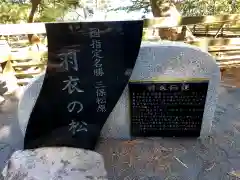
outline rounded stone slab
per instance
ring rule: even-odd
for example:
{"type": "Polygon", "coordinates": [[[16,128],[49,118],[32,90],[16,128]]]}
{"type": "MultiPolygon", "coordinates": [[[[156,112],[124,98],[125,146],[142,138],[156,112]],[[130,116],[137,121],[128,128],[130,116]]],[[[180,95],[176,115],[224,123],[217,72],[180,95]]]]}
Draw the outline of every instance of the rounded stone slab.
{"type": "MultiPolygon", "coordinates": [[[[203,118],[203,122],[201,135],[209,134],[216,106],[217,96],[217,87],[219,86],[220,78],[220,71],[215,61],[210,54],[201,51],[199,48],[182,43],[170,42],[163,42],[161,43],[142,43],[136,63],[130,80],[149,80],[157,78],[209,78],[209,84],[208,91],[203,118]]],[[[127,86],[104,126],[102,132],[102,136],[108,138],[117,138],[130,139],[130,121],[129,100],[128,89],[127,86]]],[[[36,78],[27,86],[18,106],[18,115],[20,127],[24,135],[26,129],[28,120],[41,88],[45,74],[42,74],[36,78]]]]}

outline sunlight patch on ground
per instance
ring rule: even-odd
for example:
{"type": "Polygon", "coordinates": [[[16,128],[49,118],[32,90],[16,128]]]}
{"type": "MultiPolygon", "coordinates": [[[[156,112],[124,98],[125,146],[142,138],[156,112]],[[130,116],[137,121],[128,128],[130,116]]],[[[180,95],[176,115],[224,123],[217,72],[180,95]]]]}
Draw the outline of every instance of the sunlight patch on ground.
{"type": "Polygon", "coordinates": [[[238,170],[230,172],[230,175],[234,176],[238,178],[240,177],[240,170],[238,170]]]}
{"type": "Polygon", "coordinates": [[[0,129],[0,139],[7,138],[10,134],[10,126],[6,125],[5,125],[1,128],[0,129]]]}

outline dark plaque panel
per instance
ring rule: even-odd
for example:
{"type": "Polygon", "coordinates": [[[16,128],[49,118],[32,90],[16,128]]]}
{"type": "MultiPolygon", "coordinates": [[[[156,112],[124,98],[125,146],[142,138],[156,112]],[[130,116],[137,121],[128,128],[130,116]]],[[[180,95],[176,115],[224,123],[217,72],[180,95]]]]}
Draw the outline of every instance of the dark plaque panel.
{"type": "Polygon", "coordinates": [[[52,23],[46,24],[46,28],[48,40],[48,61],[46,74],[41,91],[34,107],[27,127],[24,144],[25,148],[34,148],[39,145],[38,139],[44,137],[54,136],[58,133],[62,136],[75,138],[76,146],[82,148],[93,149],[102,128],[109,115],[117,102],[129,80],[137,58],[140,47],[142,34],[143,21],[118,21],[116,22],[88,22],[66,23],[52,23]]]}
{"type": "Polygon", "coordinates": [[[200,136],[203,115],[206,98],[208,87],[208,80],[199,80],[185,82],[177,82],[179,81],[171,82],[130,82],[129,85],[130,96],[131,112],[131,135],[134,137],[142,136],[147,137],[152,136],[159,137],[196,137],[200,136]]]}

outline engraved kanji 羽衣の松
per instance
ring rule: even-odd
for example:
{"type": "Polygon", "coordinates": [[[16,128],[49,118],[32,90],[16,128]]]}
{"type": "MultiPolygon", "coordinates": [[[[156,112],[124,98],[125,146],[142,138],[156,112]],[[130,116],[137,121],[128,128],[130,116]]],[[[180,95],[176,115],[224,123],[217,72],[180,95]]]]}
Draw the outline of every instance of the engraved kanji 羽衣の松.
{"type": "Polygon", "coordinates": [[[68,76],[69,79],[67,80],[62,81],[66,84],[65,87],[61,90],[67,90],[69,94],[71,94],[76,91],[77,92],[85,92],[79,88],[78,85],[79,83],[80,85],[80,81],[78,77],[68,76]]]}
{"type": "Polygon", "coordinates": [[[74,120],[73,119],[69,125],[69,131],[74,135],[79,132],[85,131],[85,132],[89,131],[87,129],[87,123],[83,121],[77,122],[74,120]]]}

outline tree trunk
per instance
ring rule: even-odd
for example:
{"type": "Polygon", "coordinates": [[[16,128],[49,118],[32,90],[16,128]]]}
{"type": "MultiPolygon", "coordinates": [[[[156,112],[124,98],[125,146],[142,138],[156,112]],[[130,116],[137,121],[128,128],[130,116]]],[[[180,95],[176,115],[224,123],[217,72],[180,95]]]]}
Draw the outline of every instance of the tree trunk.
{"type": "MultiPolygon", "coordinates": [[[[28,23],[33,23],[34,19],[34,16],[39,4],[40,4],[41,0],[31,0],[32,5],[30,13],[28,19],[28,23]]],[[[28,39],[31,44],[38,44],[40,41],[40,39],[37,35],[33,34],[28,34],[28,39]]]]}
{"type": "MultiPolygon", "coordinates": [[[[181,15],[179,11],[177,9],[174,3],[169,0],[150,0],[152,11],[154,17],[171,17],[171,19],[177,21],[177,20],[181,15]]],[[[161,39],[165,39],[174,41],[181,40],[179,41],[187,40],[191,40],[195,39],[195,38],[191,32],[187,27],[179,28],[180,27],[175,27],[173,28],[160,28],[158,33],[161,38],[161,39]]]]}

